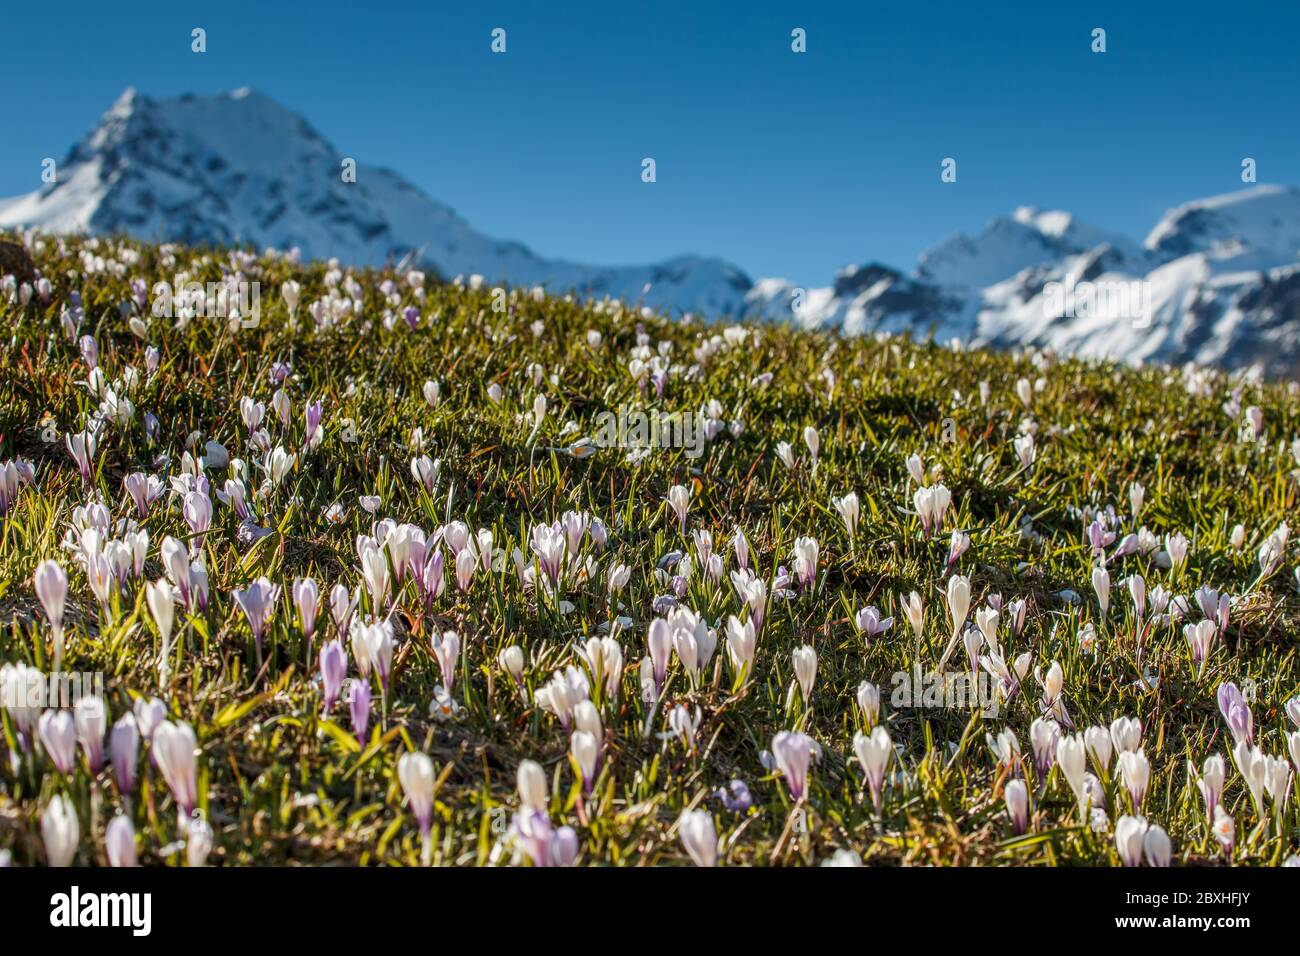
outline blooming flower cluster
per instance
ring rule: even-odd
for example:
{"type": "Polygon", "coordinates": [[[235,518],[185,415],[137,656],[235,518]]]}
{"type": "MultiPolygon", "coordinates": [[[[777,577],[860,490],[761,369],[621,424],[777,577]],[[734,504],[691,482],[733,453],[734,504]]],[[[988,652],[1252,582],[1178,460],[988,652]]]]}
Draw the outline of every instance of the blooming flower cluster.
{"type": "Polygon", "coordinates": [[[632,305],[398,270],[353,270],[270,249],[261,254],[29,234],[41,288],[0,283],[0,314],[24,359],[0,362],[0,389],[17,396],[0,433],[0,711],[0,805],[27,838],[0,833],[0,860],[13,864],[257,863],[276,853],[323,861],[550,866],[642,860],[713,865],[905,862],[1261,865],[1295,859],[1300,735],[1298,558],[1288,530],[1300,483],[1300,389],[1202,369],[1122,370],[1041,353],[966,353],[886,335],[828,339],[800,330],[674,322],[632,305]],[[206,321],[206,303],[188,303],[164,320],[148,308],[158,271],[275,289],[258,325],[206,321]],[[703,422],[703,448],[605,448],[593,440],[599,414],[627,402],[703,422]],[[1234,420],[1249,401],[1250,442],[1234,420]]]}

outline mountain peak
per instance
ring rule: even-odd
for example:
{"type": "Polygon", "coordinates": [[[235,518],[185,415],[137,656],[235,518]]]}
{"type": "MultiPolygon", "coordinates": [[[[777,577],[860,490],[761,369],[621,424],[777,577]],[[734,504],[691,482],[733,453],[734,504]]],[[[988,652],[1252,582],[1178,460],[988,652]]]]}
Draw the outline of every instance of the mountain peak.
{"type": "Polygon", "coordinates": [[[979,289],[1011,277],[1026,269],[1108,244],[1121,255],[1132,255],[1138,252],[1134,243],[1125,237],[1098,229],[1063,211],[1043,211],[1034,206],[1020,206],[1009,216],[995,216],[975,237],[958,234],[923,252],[918,261],[916,277],[944,286],[979,289]]]}
{"type": "Polygon", "coordinates": [[[60,166],[58,182],[45,190],[0,202],[0,226],[35,225],[51,231],[124,232],[150,239],[295,248],[306,258],[336,258],[351,265],[371,265],[415,255],[422,266],[444,276],[472,274],[518,286],[545,285],[555,292],[614,297],[670,310],[715,315],[740,312],[752,282],[738,267],[715,258],[685,255],[647,266],[599,267],[542,258],[521,243],[485,236],[395,171],[358,164],[354,177],[345,177],[345,157],[301,116],[259,90],[243,87],[227,92],[150,99],[129,86],[60,166]]]}
{"type": "Polygon", "coordinates": [[[108,114],[128,114],[134,109],[137,102],[141,97],[136,87],[132,85],[128,85],[115,101],[110,108],[108,114]]]}

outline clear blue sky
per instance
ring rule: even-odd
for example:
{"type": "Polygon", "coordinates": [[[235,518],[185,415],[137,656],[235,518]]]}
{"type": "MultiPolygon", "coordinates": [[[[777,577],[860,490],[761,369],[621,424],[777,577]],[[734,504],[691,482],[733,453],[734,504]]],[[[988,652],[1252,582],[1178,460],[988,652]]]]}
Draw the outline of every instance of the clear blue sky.
{"type": "Polygon", "coordinates": [[[493,3],[261,2],[104,4],[78,0],[58,5],[10,2],[3,13],[0,84],[7,96],[0,148],[0,197],[37,188],[42,156],[61,156],[128,84],[154,96],[254,86],[300,112],[345,154],[395,168],[490,235],[522,240],[543,254],[599,263],[645,262],[684,252],[721,255],[750,272],[824,285],[842,263],[875,259],[910,268],[919,250],[958,230],[969,231],[1023,203],[1068,209],[1097,224],[1141,237],[1167,207],[1187,199],[1238,189],[1241,157],[1257,158],[1260,182],[1300,183],[1300,71],[1296,61],[1300,4],[1289,2],[994,3],[552,2],[493,3]],[[946,155],[958,159],[958,183],[941,185],[938,166],[946,155]],[[489,53],[489,30],[508,30],[508,53],[489,53]],[[207,29],[208,53],[190,53],[190,29],[207,29]],[[1090,53],[1090,30],[1108,30],[1108,53],[1090,53]],[[640,160],[657,159],[658,183],[640,182],[640,160]],[[790,30],[807,29],[808,53],[791,53],[790,30]]]}

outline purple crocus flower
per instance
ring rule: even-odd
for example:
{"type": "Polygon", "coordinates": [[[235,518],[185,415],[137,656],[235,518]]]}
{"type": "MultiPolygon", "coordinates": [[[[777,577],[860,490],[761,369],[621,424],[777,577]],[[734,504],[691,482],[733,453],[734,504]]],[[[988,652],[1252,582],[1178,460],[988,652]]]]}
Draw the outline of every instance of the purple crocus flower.
{"type": "Polygon", "coordinates": [[[432,556],[427,556],[421,574],[416,578],[426,604],[431,604],[445,592],[444,557],[440,547],[433,551],[432,556]]]}
{"type": "Polygon", "coordinates": [[[126,795],[132,793],[134,788],[140,738],[140,734],[136,718],[131,714],[126,714],[113,725],[109,739],[109,749],[113,777],[121,794],[126,795]]]}
{"type": "Polygon", "coordinates": [[[550,856],[549,862],[550,866],[566,867],[571,866],[576,859],[580,849],[580,844],[575,830],[569,826],[562,826],[555,830],[549,846],[550,856]]]}
{"type": "Polygon", "coordinates": [[[204,537],[210,527],[213,509],[211,500],[204,491],[189,491],[185,496],[183,506],[183,515],[192,533],[190,550],[191,556],[197,556],[201,549],[204,537]]]}
{"type": "Polygon", "coordinates": [[[1206,619],[1214,622],[1221,632],[1226,632],[1229,620],[1230,608],[1230,597],[1227,593],[1221,594],[1215,589],[1208,586],[1199,587],[1194,595],[1202,612],[1206,619]]]}
{"type": "Polygon", "coordinates": [[[726,787],[718,789],[717,793],[724,806],[730,811],[736,813],[745,813],[753,804],[753,798],[744,780],[734,778],[726,787]]]}
{"type": "Polygon", "coordinates": [[[1118,546],[1112,554],[1110,560],[1113,561],[1125,556],[1136,553],[1139,547],[1139,539],[1138,535],[1134,533],[1130,533],[1123,538],[1118,546]]]}
{"type": "Polygon", "coordinates": [[[319,663],[324,693],[324,711],[327,715],[338,701],[347,670],[347,656],[341,644],[337,639],[327,642],[321,649],[319,663]]]}
{"type": "Polygon", "coordinates": [[[1108,531],[1103,521],[1095,520],[1087,527],[1086,536],[1094,557],[1105,561],[1105,549],[1115,540],[1115,533],[1108,531]]]}
{"type": "Polygon", "coordinates": [[[558,584],[563,569],[566,547],[566,540],[561,530],[548,525],[542,524],[533,527],[531,538],[531,548],[538,560],[541,570],[552,585],[558,584]]]}
{"type": "Polygon", "coordinates": [[[97,435],[92,429],[88,428],[79,433],[69,433],[65,435],[65,443],[70,455],[77,465],[83,482],[89,482],[92,476],[93,466],[97,448],[97,435]]]}
{"type": "Polygon", "coordinates": [[[1226,682],[1220,685],[1217,695],[1220,710],[1237,743],[1245,742],[1253,746],[1253,715],[1240,689],[1233,682],[1226,682]]]}
{"type": "Polygon", "coordinates": [[[551,823],[545,813],[529,808],[522,808],[514,814],[510,829],[510,836],[517,847],[528,856],[535,866],[548,866],[550,862],[550,846],[554,833],[551,823]]]}
{"type": "Polygon", "coordinates": [[[854,622],[859,632],[865,636],[868,643],[877,636],[886,632],[892,627],[893,621],[892,617],[882,617],[880,610],[873,606],[869,606],[856,612],[854,622]]]}
{"type": "Polygon", "coordinates": [[[47,755],[58,771],[69,776],[75,768],[76,740],[76,731],[72,714],[65,710],[48,710],[41,714],[38,723],[38,734],[47,755]]]}
{"type": "Polygon", "coordinates": [[[509,832],[510,841],[537,867],[571,866],[579,853],[580,845],[576,832],[570,827],[553,828],[546,814],[535,809],[523,808],[514,814],[509,832]]]}
{"type": "Polygon", "coordinates": [[[413,331],[417,329],[420,319],[420,312],[418,308],[414,306],[407,306],[403,312],[403,317],[409,328],[413,331]]]}
{"type": "Polygon", "coordinates": [[[93,371],[97,367],[98,357],[98,348],[97,343],[94,337],[90,335],[83,335],[79,341],[79,349],[89,371],[93,371]]]}
{"type": "Polygon", "coordinates": [[[359,742],[364,743],[366,733],[370,717],[371,701],[371,693],[368,681],[360,680],[354,680],[350,686],[349,703],[351,724],[359,742]]]}
{"type": "Polygon", "coordinates": [[[0,518],[10,511],[17,499],[19,489],[22,484],[31,483],[34,479],[34,469],[31,463],[20,459],[3,462],[0,466],[0,518]]]}
{"type": "Polygon", "coordinates": [[[304,448],[309,451],[314,449],[320,445],[323,438],[321,423],[323,415],[323,406],[321,401],[317,400],[309,404],[305,409],[306,431],[304,439],[304,448]]]}
{"type": "Polygon", "coordinates": [[[652,671],[656,697],[662,691],[666,678],[666,673],[673,647],[672,638],[672,630],[667,621],[657,617],[649,626],[647,636],[648,653],[652,663],[652,671]]]}
{"type": "Polygon", "coordinates": [[[142,521],[147,518],[151,504],[162,494],[164,487],[161,481],[155,477],[142,472],[136,472],[123,476],[123,486],[135,505],[137,518],[142,521]]]}
{"type": "Polygon", "coordinates": [[[317,615],[320,603],[320,593],[317,584],[311,577],[296,579],[292,588],[292,595],[307,642],[309,652],[314,634],[317,615]]]}
{"type": "Polygon", "coordinates": [[[786,779],[791,798],[796,801],[802,800],[807,790],[809,767],[818,748],[814,741],[804,733],[796,731],[781,731],[773,738],[771,750],[777,768],[786,779]]]}
{"type": "Polygon", "coordinates": [[[232,591],[232,597],[245,613],[257,644],[260,649],[266,627],[273,616],[279,592],[278,586],[272,584],[268,578],[260,577],[245,589],[232,591]]]}

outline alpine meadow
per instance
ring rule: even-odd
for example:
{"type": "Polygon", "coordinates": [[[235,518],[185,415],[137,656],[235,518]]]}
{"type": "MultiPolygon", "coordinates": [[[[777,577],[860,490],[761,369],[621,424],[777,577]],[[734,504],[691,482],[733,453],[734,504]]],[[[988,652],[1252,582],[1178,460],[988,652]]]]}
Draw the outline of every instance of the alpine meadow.
{"type": "Polygon", "coordinates": [[[1039,349],[975,350],[906,335],[846,335],[779,324],[681,320],[614,298],[590,300],[399,268],[355,268],[276,252],[25,231],[9,233],[0,303],[0,692],[0,863],[13,864],[781,865],[1297,865],[1296,769],[1300,767],[1300,573],[1290,532],[1300,480],[1300,391],[1296,384],[1193,365],[1132,367],[1039,349]]]}

